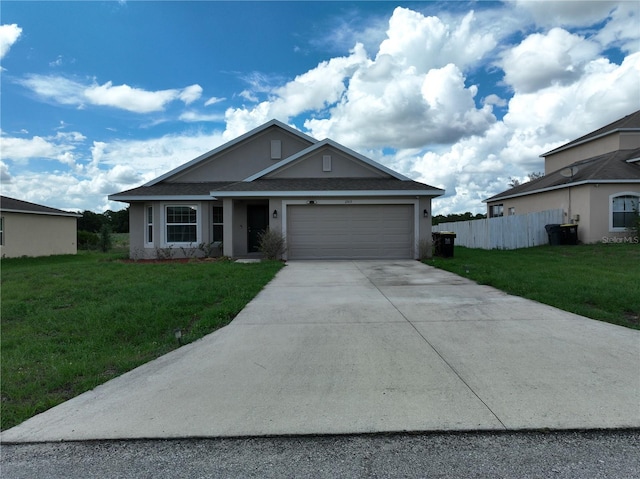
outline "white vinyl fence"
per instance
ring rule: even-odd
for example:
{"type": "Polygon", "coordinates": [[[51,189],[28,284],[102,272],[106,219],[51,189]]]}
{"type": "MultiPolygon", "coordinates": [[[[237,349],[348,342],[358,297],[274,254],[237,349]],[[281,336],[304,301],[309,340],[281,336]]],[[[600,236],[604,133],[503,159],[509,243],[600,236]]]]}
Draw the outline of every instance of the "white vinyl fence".
{"type": "Polygon", "coordinates": [[[559,224],[564,223],[564,213],[562,209],[554,209],[540,212],[467,221],[444,223],[433,226],[433,231],[450,231],[456,233],[455,244],[471,248],[490,249],[516,249],[548,244],[548,236],[545,228],[546,224],[559,224]]]}

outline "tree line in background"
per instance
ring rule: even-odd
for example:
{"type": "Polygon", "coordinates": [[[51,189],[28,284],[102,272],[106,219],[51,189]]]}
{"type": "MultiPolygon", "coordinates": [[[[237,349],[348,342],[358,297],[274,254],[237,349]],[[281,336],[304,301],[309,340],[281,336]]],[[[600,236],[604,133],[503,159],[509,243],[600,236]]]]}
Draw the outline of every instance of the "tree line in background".
{"type": "Polygon", "coordinates": [[[82,212],[82,217],[77,219],[77,244],[79,249],[99,249],[106,252],[111,248],[111,233],[129,233],[129,208],[126,209],[118,211],[107,210],[105,213],[97,213],[86,210],[82,212]]]}
{"type": "Polygon", "coordinates": [[[441,223],[445,223],[461,221],[467,221],[480,219],[484,219],[487,217],[486,214],[474,214],[470,212],[466,212],[461,214],[438,215],[432,216],[432,225],[436,225],[441,223]]]}

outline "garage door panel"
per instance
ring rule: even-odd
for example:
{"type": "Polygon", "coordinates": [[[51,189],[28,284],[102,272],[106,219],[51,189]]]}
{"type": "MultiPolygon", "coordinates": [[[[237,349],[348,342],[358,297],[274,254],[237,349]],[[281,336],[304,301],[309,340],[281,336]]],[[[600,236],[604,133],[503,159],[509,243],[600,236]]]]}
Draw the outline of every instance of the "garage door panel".
{"type": "Polygon", "coordinates": [[[287,235],[288,255],[289,259],[355,259],[378,258],[412,258],[414,245],[413,214],[413,205],[290,205],[287,209],[287,235]]]}

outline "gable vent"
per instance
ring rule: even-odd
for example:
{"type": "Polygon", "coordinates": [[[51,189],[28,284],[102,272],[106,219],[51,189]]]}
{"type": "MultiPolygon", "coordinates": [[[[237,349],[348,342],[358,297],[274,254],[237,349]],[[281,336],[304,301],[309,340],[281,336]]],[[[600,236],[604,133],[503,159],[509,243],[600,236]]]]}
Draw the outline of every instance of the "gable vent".
{"type": "Polygon", "coordinates": [[[331,172],[332,170],[332,159],[331,155],[323,155],[323,172],[331,172]]]}
{"type": "Polygon", "coordinates": [[[282,145],[281,140],[271,140],[271,159],[277,160],[282,159],[282,145]]]}

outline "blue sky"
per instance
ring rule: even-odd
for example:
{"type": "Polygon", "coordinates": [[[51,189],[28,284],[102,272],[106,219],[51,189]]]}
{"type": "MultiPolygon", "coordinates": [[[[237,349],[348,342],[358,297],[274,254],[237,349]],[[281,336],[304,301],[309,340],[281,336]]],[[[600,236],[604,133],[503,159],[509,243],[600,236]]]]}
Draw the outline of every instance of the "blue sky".
{"type": "Polygon", "coordinates": [[[69,210],[122,209],[126,204],[107,201],[107,195],[140,185],[275,117],[319,139],[329,137],[414,179],[446,189],[446,196],[434,201],[434,213],[485,212],[482,200],[507,188],[510,177],[525,179],[528,173],[544,170],[540,154],[640,108],[640,7],[638,2],[519,1],[501,2],[176,2],[152,1],[41,2],[3,1],[0,12],[1,114],[0,169],[3,195],[69,210]]]}

